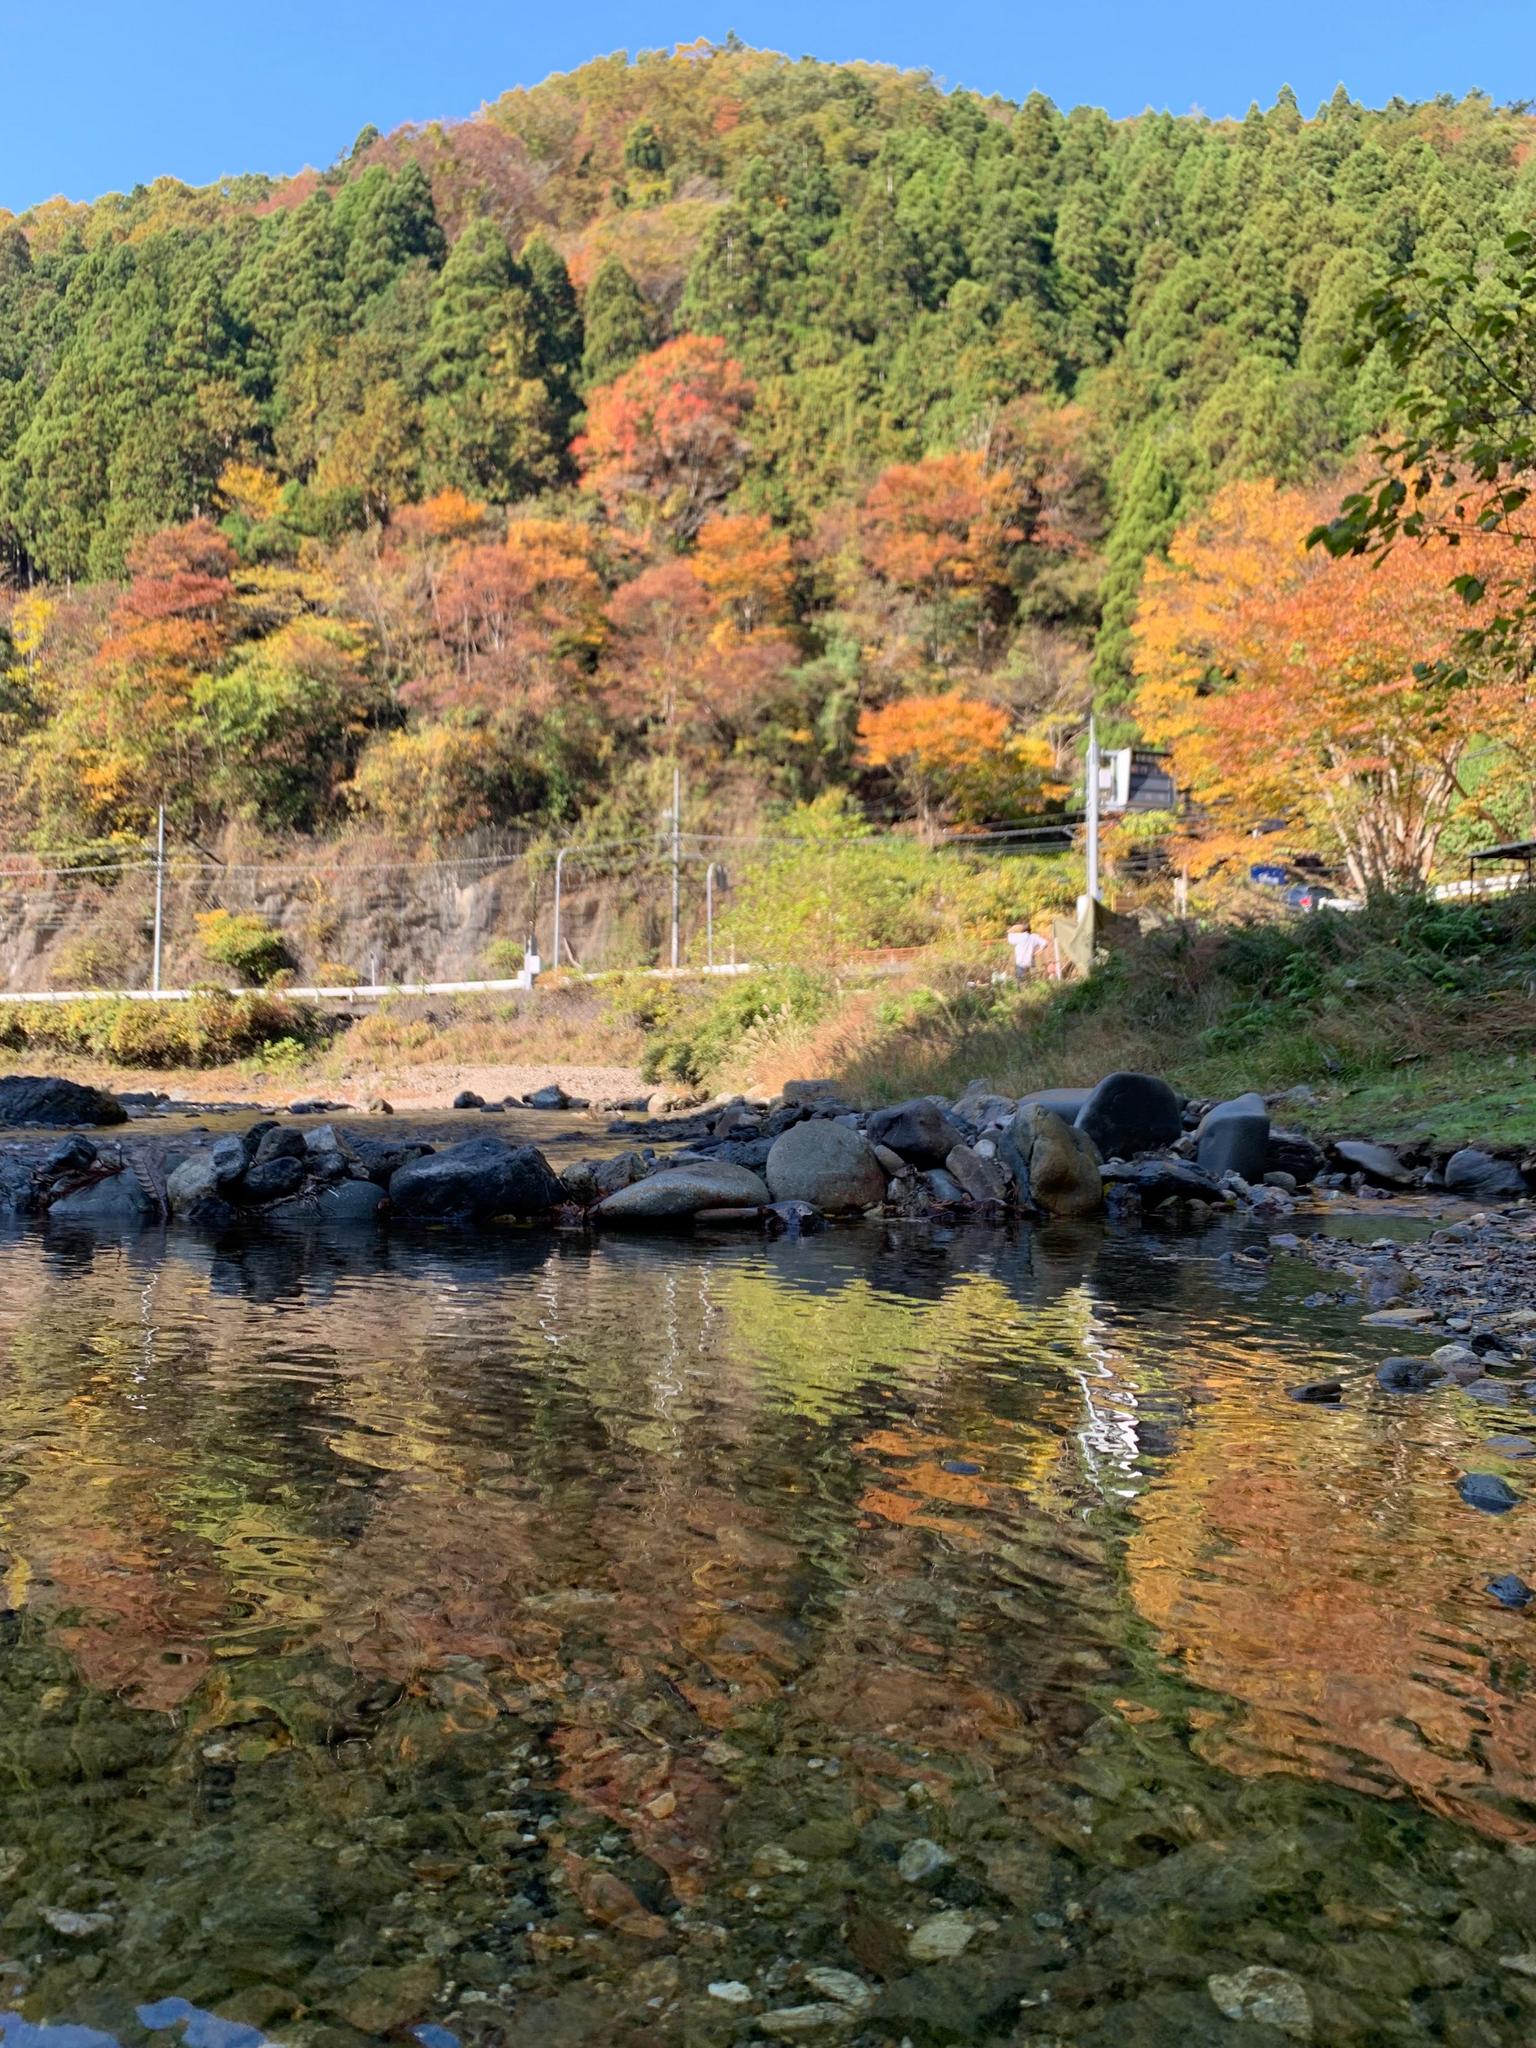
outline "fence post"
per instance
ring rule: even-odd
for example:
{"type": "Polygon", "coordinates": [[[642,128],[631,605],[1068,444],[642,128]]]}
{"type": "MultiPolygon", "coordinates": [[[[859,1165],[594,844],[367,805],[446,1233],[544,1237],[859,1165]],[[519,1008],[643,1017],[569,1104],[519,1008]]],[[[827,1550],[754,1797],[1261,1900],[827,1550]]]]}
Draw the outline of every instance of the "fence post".
{"type": "Polygon", "coordinates": [[[1086,887],[1089,917],[1099,894],[1100,881],[1099,870],[1100,758],[1094,717],[1090,714],[1087,742],[1085,805],[1086,817],[1086,887]]]}
{"type": "Polygon", "coordinates": [[[706,868],[706,924],[707,966],[712,971],[715,965],[714,944],[714,888],[716,871],[718,863],[711,861],[706,868]]]}
{"type": "Polygon", "coordinates": [[[158,812],[155,901],[151,990],[156,994],[161,992],[162,970],[165,863],[165,810],[162,804],[158,812]]]}
{"type": "Polygon", "coordinates": [[[681,849],[681,768],[674,762],[671,849],[672,883],[670,963],[674,970],[680,966],[681,849]]]}
{"type": "Polygon", "coordinates": [[[555,971],[559,970],[561,962],[562,918],[562,891],[563,863],[568,847],[561,847],[556,854],[554,885],[552,965],[555,971]]]}

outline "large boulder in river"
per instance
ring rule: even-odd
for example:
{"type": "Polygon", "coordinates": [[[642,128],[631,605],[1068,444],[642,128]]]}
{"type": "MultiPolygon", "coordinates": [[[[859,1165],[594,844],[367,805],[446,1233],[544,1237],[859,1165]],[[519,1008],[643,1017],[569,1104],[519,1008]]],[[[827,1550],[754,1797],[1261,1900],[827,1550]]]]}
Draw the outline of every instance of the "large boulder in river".
{"type": "Polygon", "coordinates": [[[1223,1200],[1221,1188],[1211,1175],[1193,1163],[1169,1156],[1106,1164],[1102,1176],[1106,1189],[1133,1196],[1144,1210],[1150,1211],[1170,1202],[1216,1204],[1223,1200]]]}
{"type": "Polygon", "coordinates": [[[1497,1158],[1478,1148],[1466,1147],[1454,1152],[1445,1166],[1443,1178],[1447,1192],[1482,1201],[1501,1201],[1519,1198],[1527,1192],[1525,1180],[1517,1164],[1510,1160],[1497,1158]]]}
{"type": "Polygon", "coordinates": [[[1128,1159],[1173,1145],[1183,1133],[1181,1101],[1167,1082],[1151,1075],[1123,1071],[1106,1076],[1090,1093],[1076,1119],[1077,1127],[1091,1139],[1102,1158],[1128,1159]]]}
{"type": "Polygon", "coordinates": [[[865,1128],[870,1144],[885,1146],[910,1164],[925,1168],[942,1166],[950,1151],[965,1140],[966,1134],[950,1116],[945,1106],[931,1098],[918,1098],[869,1114],[865,1128]]]}
{"type": "Polygon", "coordinates": [[[50,1204],[48,1213],[51,1220],[100,1228],[136,1228],[160,1219],[156,1204],[135,1173],[126,1166],[117,1172],[61,1197],[50,1204]]]}
{"type": "Polygon", "coordinates": [[[120,1124],[127,1120],[125,1111],[115,1098],[101,1089],[54,1077],[12,1076],[0,1080],[0,1126],[25,1125],[61,1128],[120,1124]]]}
{"type": "Polygon", "coordinates": [[[1100,1157],[1088,1135],[1049,1109],[1036,1105],[1018,1111],[999,1142],[999,1152],[1013,1170],[1020,1194],[1055,1216],[1077,1217],[1095,1214],[1104,1205],[1100,1157]]]}
{"type": "Polygon", "coordinates": [[[1261,1182],[1266,1171],[1271,1123],[1262,1095],[1249,1093],[1217,1104],[1209,1110],[1199,1126],[1195,1153],[1199,1165],[1219,1181],[1225,1173],[1236,1173],[1248,1182],[1261,1182]]]}
{"type": "Polygon", "coordinates": [[[539,1150],[531,1145],[515,1148],[496,1138],[475,1138],[414,1160],[394,1173],[388,1187],[393,1218],[405,1222],[452,1219],[483,1221],[502,1216],[525,1219],[547,1216],[565,1197],[564,1187],[539,1150]]]}
{"type": "Polygon", "coordinates": [[[800,1201],[829,1214],[860,1212],[882,1202],[887,1178],[871,1144],[861,1132],[825,1118],[797,1124],[775,1140],[766,1163],[766,1180],[775,1202],[800,1201]]]}
{"type": "Polygon", "coordinates": [[[170,1173],[167,1180],[167,1196],[173,1214],[181,1214],[206,1197],[219,1196],[244,1173],[247,1163],[245,1150],[238,1136],[223,1136],[208,1147],[191,1154],[170,1173]]]}
{"type": "Polygon", "coordinates": [[[724,1160],[707,1160],[661,1170],[607,1195],[591,1212],[596,1222],[634,1224],[685,1220],[706,1209],[766,1207],[771,1199],[769,1188],[758,1174],[724,1160]]]}

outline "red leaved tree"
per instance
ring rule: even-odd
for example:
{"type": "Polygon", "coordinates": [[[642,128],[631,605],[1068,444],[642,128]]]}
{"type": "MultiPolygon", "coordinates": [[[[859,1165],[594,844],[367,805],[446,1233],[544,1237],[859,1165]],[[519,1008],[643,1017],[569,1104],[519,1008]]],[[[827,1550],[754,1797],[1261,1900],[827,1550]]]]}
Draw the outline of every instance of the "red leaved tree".
{"type": "Polygon", "coordinates": [[[692,540],[711,508],[725,499],[739,479],[748,447],[741,430],[756,389],[718,337],[682,335],[642,358],[616,380],[589,393],[586,430],[572,446],[585,477],[613,515],[626,517],[643,529],[661,531],[677,546],[692,540]]]}

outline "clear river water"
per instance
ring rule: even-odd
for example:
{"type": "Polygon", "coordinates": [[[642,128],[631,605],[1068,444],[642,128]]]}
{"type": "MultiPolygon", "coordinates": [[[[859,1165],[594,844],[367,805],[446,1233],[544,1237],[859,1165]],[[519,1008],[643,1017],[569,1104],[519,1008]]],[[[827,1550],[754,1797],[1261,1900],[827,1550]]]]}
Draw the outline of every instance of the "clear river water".
{"type": "Polygon", "coordinates": [[[1536,1620],[1488,1597],[1490,1576],[1535,1569],[1531,1508],[1484,1516],[1457,1497],[1462,1472],[1495,1469],[1523,1488],[1519,1420],[1460,1395],[1389,1396],[1368,1369],[1407,1340],[1319,1291],[1314,1267],[1252,1258],[1253,1232],[868,1226],[792,1241],[268,1237],[226,1248],[153,1232],[122,1244],[28,1228],[0,1238],[0,2041],[13,2048],[538,2044],[979,2043],[1167,2048],[1444,2042],[1474,2048],[1536,2041],[1536,1620]],[[1290,1384],[1364,1372],[1338,1410],[1288,1401],[1290,1384]]]}

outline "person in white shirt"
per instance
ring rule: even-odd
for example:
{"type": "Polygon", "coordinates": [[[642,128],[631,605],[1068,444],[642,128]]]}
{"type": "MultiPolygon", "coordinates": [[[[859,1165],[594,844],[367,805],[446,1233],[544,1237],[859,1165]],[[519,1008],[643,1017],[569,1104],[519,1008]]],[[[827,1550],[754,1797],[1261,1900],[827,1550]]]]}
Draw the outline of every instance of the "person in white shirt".
{"type": "Polygon", "coordinates": [[[1034,971],[1037,956],[1046,950],[1049,941],[1023,925],[1015,925],[1008,930],[1007,938],[1014,955],[1014,980],[1021,982],[1034,971]]]}

